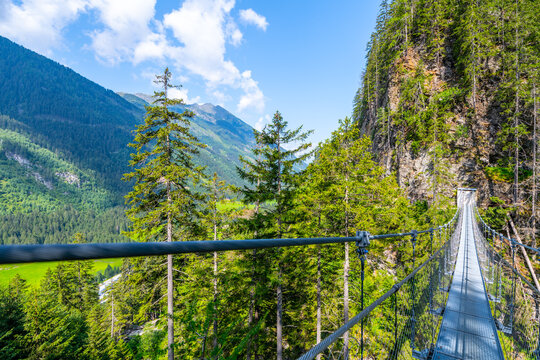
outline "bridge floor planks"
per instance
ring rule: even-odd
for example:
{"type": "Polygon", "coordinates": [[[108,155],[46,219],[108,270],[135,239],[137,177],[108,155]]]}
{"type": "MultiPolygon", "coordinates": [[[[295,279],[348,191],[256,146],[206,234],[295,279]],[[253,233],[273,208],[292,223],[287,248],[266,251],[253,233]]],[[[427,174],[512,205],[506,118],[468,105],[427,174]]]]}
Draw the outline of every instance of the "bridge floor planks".
{"type": "Polygon", "coordinates": [[[455,359],[487,359],[491,360],[504,359],[501,347],[497,336],[497,332],[486,294],[477,255],[473,227],[473,218],[471,207],[467,205],[463,208],[464,214],[459,249],[455,269],[446,307],[437,341],[433,358],[438,360],[455,359]]]}

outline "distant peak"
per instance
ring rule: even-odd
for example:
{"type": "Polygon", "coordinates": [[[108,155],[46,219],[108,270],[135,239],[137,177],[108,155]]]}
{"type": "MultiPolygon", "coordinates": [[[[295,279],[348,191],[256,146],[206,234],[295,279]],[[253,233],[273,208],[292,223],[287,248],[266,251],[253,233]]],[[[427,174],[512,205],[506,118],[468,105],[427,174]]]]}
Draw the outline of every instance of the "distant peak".
{"type": "Polygon", "coordinates": [[[193,104],[195,105],[201,110],[208,113],[215,113],[216,108],[213,104],[209,103],[204,103],[206,104],[199,105],[193,104]]]}
{"type": "Polygon", "coordinates": [[[145,101],[150,104],[154,101],[153,96],[151,95],[146,94],[142,93],[135,93],[134,95],[139,98],[145,101]]]}

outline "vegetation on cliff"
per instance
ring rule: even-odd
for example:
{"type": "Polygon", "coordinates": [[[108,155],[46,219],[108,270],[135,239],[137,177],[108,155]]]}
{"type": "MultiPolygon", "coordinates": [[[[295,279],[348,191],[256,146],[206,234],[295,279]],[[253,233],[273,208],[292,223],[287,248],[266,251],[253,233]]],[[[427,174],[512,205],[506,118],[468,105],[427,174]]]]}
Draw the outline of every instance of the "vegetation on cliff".
{"type": "Polygon", "coordinates": [[[354,116],[362,131],[373,139],[373,148],[381,164],[389,171],[395,171],[399,183],[405,186],[412,197],[436,203],[438,192],[449,193],[457,184],[479,188],[480,203],[486,206],[499,206],[489,199],[498,196],[517,211],[530,238],[535,231],[536,225],[538,88],[540,83],[540,2],[532,0],[431,1],[425,0],[396,0],[382,2],[376,28],[368,47],[367,62],[361,86],[355,97],[354,116]]]}

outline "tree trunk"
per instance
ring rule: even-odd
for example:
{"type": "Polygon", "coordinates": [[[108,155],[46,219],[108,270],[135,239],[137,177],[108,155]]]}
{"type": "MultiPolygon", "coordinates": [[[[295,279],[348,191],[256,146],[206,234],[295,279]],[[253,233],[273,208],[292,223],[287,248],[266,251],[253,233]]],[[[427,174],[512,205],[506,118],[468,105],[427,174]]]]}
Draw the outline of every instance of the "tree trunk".
{"type": "MultiPolygon", "coordinates": [[[[255,248],[252,253],[253,262],[252,271],[252,276],[250,294],[250,307],[248,317],[248,323],[250,329],[258,320],[258,313],[256,308],[255,297],[255,287],[257,283],[255,266],[257,250],[255,248]]],[[[247,348],[247,354],[246,359],[251,360],[252,353],[255,354],[254,358],[257,359],[256,350],[256,345],[250,338],[247,348]]],[[[257,335],[256,333],[255,338],[256,340],[257,335]]]]}
{"type": "Polygon", "coordinates": [[[515,102],[514,125],[515,147],[515,156],[514,179],[514,206],[518,206],[519,196],[519,128],[518,130],[519,122],[518,116],[519,108],[519,40],[518,33],[519,25],[518,0],[516,0],[516,27],[515,31],[516,53],[516,95],[515,102]]]}
{"type": "MultiPolygon", "coordinates": [[[[344,272],[344,311],[344,323],[347,323],[349,319],[349,259],[349,243],[345,243],[345,249],[344,272]]],[[[348,360],[349,356],[349,333],[348,331],[344,333],[343,339],[344,343],[343,348],[343,359],[348,360]]]]}
{"type": "MultiPolygon", "coordinates": [[[[283,337],[282,330],[283,325],[282,312],[282,275],[281,258],[280,260],[281,253],[279,248],[277,249],[278,257],[278,282],[276,291],[277,293],[277,320],[276,329],[277,351],[277,360],[282,360],[282,354],[283,350],[282,337],[283,337]]],[[[281,158],[279,155],[278,162],[278,174],[277,172],[278,180],[277,199],[278,219],[277,217],[278,225],[278,238],[282,238],[282,220],[281,195],[281,158]]],[[[281,138],[278,135],[277,149],[280,154],[280,142],[281,138]]]]}
{"type": "MultiPolygon", "coordinates": [[[[345,249],[344,264],[344,308],[343,313],[344,319],[344,323],[347,323],[349,319],[349,243],[346,242],[344,245],[345,249]]],[[[348,226],[349,228],[348,219],[348,203],[349,199],[348,182],[348,173],[345,179],[347,185],[345,189],[345,236],[348,236],[348,226]]],[[[348,331],[344,333],[343,339],[344,341],[343,350],[343,359],[348,360],[349,356],[349,333],[348,331]]]]}
{"type": "Polygon", "coordinates": [[[532,194],[532,241],[531,245],[536,248],[536,176],[537,154],[537,120],[536,97],[536,86],[533,80],[533,163],[532,194]]]}
{"type": "Polygon", "coordinates": [[[281,284],[282,276],[281,262],[279,262],[278,269],[278,274],[277,297],[277,324],[276,328],[277,348],[277,360],[282,360],[283,351],[282,338],[282,328],[283,324],[282,313],[282,288],[281,284]]]}
{"type": "MultiPolygon", "coordinates": [[[[255,278],[256,274],[256,270],[255,267],[257,251],[255,248],[252,253],[252,276],[250,294],[250,307],[248,316],[248,320],[249,328],[251,328],[254,322],[258,322],[258,313],[255,307],[255,287],[257,282],[255,278]]],[[[255,353],[255,359],[257,359],[256,352],[256,347],[250,338],[247,348],[247,354],[246,359],[251,360],[251,356],[252,352],[255,353]]],[[[255,215],[258,215],[260,203],[258,199],[255,204],[255,215]]],[[[260,183],[260,178],[257,178],[257,189],[259,189],[260,183]]],[[[254,237],[257,238],[258,234],[257,230],[255,230],[254,237]]],[[[258,336],[255,334],[255,338],[258,336]]],[[[260,155],[259,158],[260,161],[260,155]]]]}
{"type": "Polygon", "coordinates": [[[174,352],[173,348],[174,342],[174,334],[173,311],[173,275],[172,271],[173,265],[173,257],[170,253],[167,257],[167,263],[168,267],[167,276],[167,316],[168,320],[167,324],[168,332],[168,360],[174,360],[174,352]]]}
{"type": "Polygon", "coordinates": [[[113,294],[114,286],[112,282],[111,285],[112,287],[110,292],[111,296],[111,338],[115,337],[114,336],[114,292],[113,294]]]}
{"type": "Polygon", "coordinates": [[[214,309],[214,317],[213,326],[214,334],[213,345],[214,349],[216,349],[218,345],[218,316],[217,303],[218,299],[217,282],[218,282],[217,277],[217,268],[218,256],[217,252],[214,252],[214,262],[213,266],[214,274],[214,309]]]}
{"type": "MultiPolygon", "coordinates": [[[[522,246],[518,246],[521,250],[522,254],[524,258],[528,268],[531,274],[531,276],[537,289],[540,291],[540,285],[537,278],[533,267],[531,263],[527,253],[524,247],[522,246]]],[[[521,239],[518,233],[513,221],[511,217],[507,214],[509,221],[513,231],[516,236],[518,243],[522,243],[521,239]]]]}

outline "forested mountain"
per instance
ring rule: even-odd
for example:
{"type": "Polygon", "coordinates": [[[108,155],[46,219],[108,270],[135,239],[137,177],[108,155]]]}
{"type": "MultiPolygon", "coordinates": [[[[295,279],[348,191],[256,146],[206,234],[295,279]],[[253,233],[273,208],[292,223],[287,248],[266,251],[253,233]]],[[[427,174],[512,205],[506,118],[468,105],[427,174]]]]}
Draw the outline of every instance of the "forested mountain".
{"type": "Polygon", "coordinates": [[[435,201],[438,192],[448,193],[457,185],[479,188],[480,203],[484,206],[494,205],[493,197],[500,198],[504,204],[514,204],[527,219],[534,215],[531,204],[536,188],[536,169],[538,102],[540,82],[540,2],[533,0],[432,1],[424,0],[383,0],[375,31],[368,46],[367,63],[362,82],[355,99],[354,116],[362,131],[373,139],[373,149],[380,163],[389,172],[395,172],[398,183],[407,188],[411,198],[435,201]]]}
{"type": "MultiPolygon", "coordinates": [[[[66,160],[82,168],[95,170],[96,180],[104,186],[116,192],[128,189],[120,180],[127,167],[129,152],[126,146],[132,138],[131,132],[142,117],[141,110],[116,94],[81,76],[70,69],[20,46],[0,36],[0,94],[0,115],[8,115],[0,122],[0,127],[25,134],[36,144],[61,153],[66,160]]],[[[115,202],[123,201],[119,196],[115,202]]]]}
{"type": "MultiPolygon", "coordinates": [[[[130,149],[127,145],[133,141],[133,131],[142,121],[149,96],[145,99],[129,94],[118,95],[81,76],[70,69],[18,45],[0,36],[0,157],[0,216],[4,216],[0,241],[7,244],[68,242],[76,231],[83,231],[90,241],[109,241],[127,240],[118,234],[127,227],[127,219],[115,207],[124,205],[124,197],[132,185],[121,180],[123,175],[129,171],[130,149]],[[109,225],[102,227],[103,222],[91,219],[89,224],[77,224],[77,216],[87,219],[109,218],[109,225]],[[39,233],[38,229],[49,229],[46,234],[39,233]],[[31,225],[26,218],[33,218],[31,225]],[[58,219],[67,219],[64,224],[58,219]]],[[[192,123],[193,131],[207,147],[202,150],[195,162],[207,166],[207,174],[215,172],[230,183],[239,185],[244,184],[235,171],[239,155],[249,156],[249,148],[254,142],[253,129],[218,105],[184,105],[197,114],[192,123]]]]}
{"type": "MultiPolygon", "coordinates": [[[[0,109],[0,115],[7,115],[0,120],[0,127],[28,135],[32,142],[49,149],[61,153],[64,159],[81,168],[94,170],[99,183],[117,194],[116,203],[123,202],[122,196],[130,187],[121,181],[123,174],[128,170],[129,152],[127,145],[133,138],[132,132],[142,120],[150,96],[143,98],[128,94],[116,94],[81,76],[70,69],[18,45],[5,38],[0,37],[0,109]]],[[[200,164],[207,165],[209,174],[215,172],[231,183],[241,183],[235,171],[235,164],[240,154],[247,155],[249,147],[254,141],[251,127],[221,107],[208,104],[200,106],[195,104],[185,106],[197,114],[193,121],[193,133],[209,146],[202,154],[200,164]]]]}

